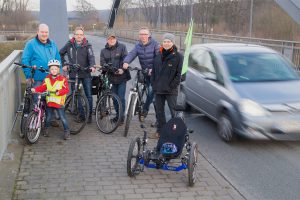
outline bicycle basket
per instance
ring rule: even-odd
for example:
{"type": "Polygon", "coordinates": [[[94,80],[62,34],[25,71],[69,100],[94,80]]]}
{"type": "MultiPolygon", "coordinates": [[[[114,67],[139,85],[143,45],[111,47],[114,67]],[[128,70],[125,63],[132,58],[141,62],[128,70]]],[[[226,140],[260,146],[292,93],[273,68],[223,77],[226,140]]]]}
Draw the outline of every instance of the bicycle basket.
{"type": "Polygon", "coordinates": [[[145,79],[144,75],[142,71],[138,71],[137,74],[137,78],[138,82],[144,84],[145,83],[145,79]]]}

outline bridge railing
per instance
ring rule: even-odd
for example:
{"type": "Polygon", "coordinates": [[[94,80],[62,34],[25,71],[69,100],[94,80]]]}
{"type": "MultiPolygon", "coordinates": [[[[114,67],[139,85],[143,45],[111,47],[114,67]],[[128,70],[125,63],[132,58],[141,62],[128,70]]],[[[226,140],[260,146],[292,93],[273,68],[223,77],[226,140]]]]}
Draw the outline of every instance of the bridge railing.
{"type": "Polygon", "coordinates": [[[18,70],[16,66],[13,64],[15,61],[19,61],[21,57],[22,51],[18,50],[15,50],[3,61],[0,64],[0,160],[1,160],[4,152],[10,140],[10,136],[15,115],[18,108],[21,103],[21,70],[18,70]]]}
{"type": "MultiPolygon", "coordinates": [[[[275,40],[259,38],[242,37],[212,34],[197,33],[193,33],[193,37],[192,44],[207,43],[230,42],[236,42],[262,45],[273,49],[281,53],[296,65],[297,68],[300,69],[300,42],[295,41],[275,40]]],[[[173,33],[176,37],[176,45],[180,50],[184,50],[185,46],[184,43],[186,35],[186,32],[174,31],[151,30],[151,34],[155,39],[160,40],[163,34],[167,32],[173,33]]],[[[114,29],[118,37],[130,41],[136,41],[138,38],[138,30],[126,29],[114,29]]]]}

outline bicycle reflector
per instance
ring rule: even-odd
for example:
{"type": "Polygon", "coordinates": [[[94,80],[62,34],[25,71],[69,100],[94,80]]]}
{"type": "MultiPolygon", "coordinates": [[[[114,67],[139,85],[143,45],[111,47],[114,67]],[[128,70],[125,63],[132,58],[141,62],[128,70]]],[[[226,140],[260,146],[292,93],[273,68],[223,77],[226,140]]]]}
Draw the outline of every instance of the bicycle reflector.
{"type": "Polygon", "coordinates": [[[172,154],[177,153],[177,148],[175,144],[171,143],[165,143],[161,146],[160,153],[164,155],[168,154],[172,154]]]}

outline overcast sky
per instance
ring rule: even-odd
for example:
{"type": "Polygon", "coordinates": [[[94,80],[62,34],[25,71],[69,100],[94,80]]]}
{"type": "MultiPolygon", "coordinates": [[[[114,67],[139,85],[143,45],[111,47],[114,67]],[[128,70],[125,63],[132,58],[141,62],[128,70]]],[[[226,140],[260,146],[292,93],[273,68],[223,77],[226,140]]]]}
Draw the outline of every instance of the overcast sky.
{"type": "MultiPolygon", "coordinates": [[[[98,10],[109,9],[111,9],[112,4],[113,0],[86,0],[91,3],[92,3],[94,7],[98,10]]],[[[39,5],[40,0],[29,0],[30,6],[30,10],[39,10],[40,6],[39,5]]],[[[66,0],[67,2],[67,10],[70,11],[74,10],[76,4],[76,0],[66,0]]]]}

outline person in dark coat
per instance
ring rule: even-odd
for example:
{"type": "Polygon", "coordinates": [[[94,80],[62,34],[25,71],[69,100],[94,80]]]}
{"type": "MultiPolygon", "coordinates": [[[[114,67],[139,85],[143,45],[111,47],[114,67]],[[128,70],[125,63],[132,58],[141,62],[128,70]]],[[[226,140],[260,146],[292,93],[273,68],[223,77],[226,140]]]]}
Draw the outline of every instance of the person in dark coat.
{"type": "MultiPolygon", "coordinates": [[[[92,93],[92,87],[91,76],[90,72],[96,72],[95,63],[95,59],[93,51],[92,46],[85,37],[83,27],[76,27],[74,32],[74,36],[70,39],[60,51],[61,58],[63,66],[63,71],[68,71],[69,66],[68,68],[67,64],[79,64],[81,68],[89,69],[91,70],[83,70],[79,71],[79,81],[83,84],[84,91],[89,103],[90,111],[87,123],[91,123],[92,119],[93,102],[92,93]]],[[[69,74],[69,78],[74,80],[77,73],[71,70],[69,74]]],[[[81,113],[82,116],[77,121],[81,121],[85,120],[84,113],[81,113]]],[[[72,91],[74,87],[74,84],[71,85],[72,91]]]]}
{"type": "Polygon", "coordinates": [[[160,47],[159,43],[152,38],[149,29],[145,27],[144,27],[139,30],[139,40],[136,44],[134,48],[129,53],[124,60],[124,64],[122,68],[127,69],[128,65],[137,57],[139,58],[140,65],[143,70],[148,68],[148,75],[145,79],[147,87],[149,92],[145,103],[143,107],[143,112],[142,114],[144,118],[146,117],[149,110],[150,105],[153,101],[154,96],[150,82],[151,70],[152,72],[153,65],[153,61],[155,56],[158,55],[159,47],[160,47]]]}
{"type": "MultiPolygon", "coordinates": [[[[130,80],[130,74],[129,70],[125,69],[123,69],[123,62],[128,53],[125,45],[121,43],[118,41],[114,32],[112,32],[108,34],[107,40],[107,44],[106,44],[104,49],[101,50],[100,57],[100,64],[103,68],[105,64],[111,64],[114,68],[118,69],[114,74],[110,74],[109,76],[109,80],[112,85],[112,91],[120,97],[122,105],[122,113],[121,123],[125,122],[124,121],[125,103],[126,81],[130,80]]],[[[113,120],[117,121],[118,119],[117,118],[113,119],[113,120]]],[[[117,108],[116,104],[115,107],[117,108]]],[[[119,112],[118,109],[117,112],[119,112]]]]}
{"type": "Polygon", "coordinates": [[[183,62],[183,56],[178,52],[177,48],[174,43],[175,39],[174,35],[169,33],[163,34],[163,42],[159,54],[155,57],[153,67],[151,80],[155,97],[155,101],[157,121],[157,132],[150,136],[149,138],[158,138],[161,133],[162,128],[166,123],[165,111],[164,109],[165,105],[165,101],[167,101],[171,113],[172,119],[175,114],[175,108],[178,90],[179,85],[181,80],[181,73],[183,62]]]}

